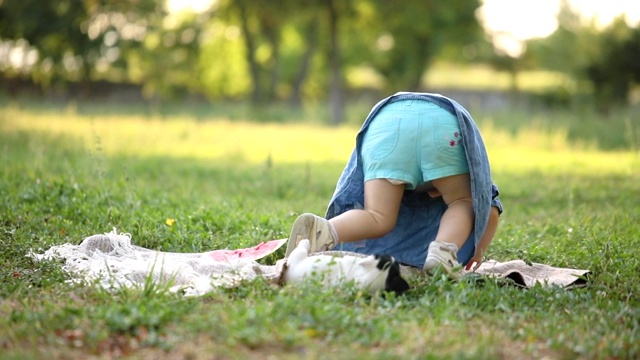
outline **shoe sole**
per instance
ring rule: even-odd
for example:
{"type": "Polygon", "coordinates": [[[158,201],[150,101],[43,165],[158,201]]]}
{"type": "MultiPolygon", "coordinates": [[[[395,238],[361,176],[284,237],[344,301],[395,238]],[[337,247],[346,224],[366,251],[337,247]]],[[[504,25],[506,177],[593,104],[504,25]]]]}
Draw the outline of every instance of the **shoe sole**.
{"type": "Polygon", "coordinates": [[[315,241],[315,234],[311,230],[316,228],[316,219],[314,215],[310,214],[301,214],[294,222],[291,232],[290,236],[287,242],[287,247],[285,257],[289,256],[297,246],[301,240],[305,239],[305,238],[309,240],[312,245],[315,241]],[[303,220],[305,219],[311,219],[309,220],[303,220]]]}
{"type": "Polygon", "coordinates": [[[461,276],[461,272],[457,268],[460,266],[452,266],[446,263],[450,260],[448,260],[443,257],[436,254],[429,254],[426,259],[424,264],[423,269],[429,273],[433,273],[436,269],[440,269],[444,270],[447,275],[453,280],[459,280],[461,276]]]}

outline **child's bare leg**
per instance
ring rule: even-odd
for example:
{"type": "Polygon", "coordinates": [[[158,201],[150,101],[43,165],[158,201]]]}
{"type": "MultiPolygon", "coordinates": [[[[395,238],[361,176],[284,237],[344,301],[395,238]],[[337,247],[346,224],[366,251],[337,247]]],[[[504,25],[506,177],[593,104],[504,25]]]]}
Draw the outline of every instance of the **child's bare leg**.
{"type": "Polygon", "coordinates": [[[454,243],[458,248],[462,247],[470,235],[474,225],[474,214],[472,204],[472,198],[470,180],[470,175],[467,173],[433,180],[432,184],[441,194],[445,203],[447,204],[447,209],[444,213],[435,240],[447,243],[454,243]]]}
{"type": "Polygon", "coordinates": [[[364,210],[354,209],[328,220],[309,213],[301,214],[294,223],[289,237],[285,256],[292,254],[302,239],[308,239],[310,243],[309,253],[329,250],[341,242],[348,242],[384,236],[394,228],[397,221],[399,209],[405,186],[401,185],[394,185],[386,179],[377,179],[364,182],[364,210]]]}
{"type": "Polygon", "coordinates": [[[474,262],[477,263],[481,263],[485,254],[495,235],[497,231],[499,220],[499,212],[496,207],[492,207],[486,229],[478,244],[477,244],[475,253],[473,257],[470,261],[467,266],[471,266],[474,262]]]}
{"type": "Polygon", "coordinates": [[[330,222],[334,227],[338,237],[338,242],[350,242],[365,239],[377,238],[385,235],[391,231],[395,226],[397,221],[399,209],[404,191],[405,184],[395,185],[385,179],[376,179],[365,182],[364,187],[364,209],[357,209],[351,210],[331,219],[330,222]]]}
{"type": "Polygon", "coordinates": [[[452,279],[457,279],[461,276],[457,259],[457,252],[467,239],[474,225],[474,217],[469,173],[433,180],[432,184],[442,196],[447,207],[441,219],[436,238],[429,246],[427,257],[424,264],[423,269],[429,271],[442,266],[452,279]]]}

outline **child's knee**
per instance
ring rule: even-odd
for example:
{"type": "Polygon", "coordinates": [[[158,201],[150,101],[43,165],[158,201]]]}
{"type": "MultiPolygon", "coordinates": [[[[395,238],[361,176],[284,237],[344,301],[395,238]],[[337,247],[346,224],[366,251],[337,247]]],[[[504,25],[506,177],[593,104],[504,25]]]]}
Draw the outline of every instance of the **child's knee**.
{"type": "Polygon", "coordinates": [[[379,237],[383,236],[387,234],[392,231],[396,224],[396,221],[388,221],[384,223],[383,223],[379,229],[379,237]]]}
{"type": "Polygon", "coordinates": [[[376,213],[371,213],[374,220],[375,225],[374,230],[376,237],[381,237],[391,232],[395,226],[397,222],[397,218],[387,214],[387,215],[376,213]]]}
{"type": "Polygon", "coordinates": [[[472,197],[470,196],[464,196],[462,197],[454,198],[447,202],[445,198],[445,202],[449,207],[454,206],[462,206],[471,207],[473,206],[472,197]]]}

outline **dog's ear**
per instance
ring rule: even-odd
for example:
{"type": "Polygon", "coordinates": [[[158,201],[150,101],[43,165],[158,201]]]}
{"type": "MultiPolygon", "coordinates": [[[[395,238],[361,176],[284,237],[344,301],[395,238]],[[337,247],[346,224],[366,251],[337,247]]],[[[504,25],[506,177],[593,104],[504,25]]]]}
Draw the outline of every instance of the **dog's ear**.
{"type": "Polygon", "coordinates": [[[378,266],[378,262],[377,257],[378,256],[370,255],[358,261],[358,266],[369,269],[373,269],[373,268],[378,266]]]}
{"type": "Polygon", "coordinates": [[[399,275],[393,276],[389,276],[386,281],[385,286],[385,290],[388,291],[394,292],[399,295],[410,289],[408,282],[404,279],[399,275]]]}
{"type": "Polygon", "coordinates": [[[399,263],[392,258],[389,270],[385,284],[385,290],[394,292],[397,294],[401,294],[410,289],[408,282],[401,276],[399,263]]]}
{"type": "Polygon", "coordinates": [[[376,262],[377,260],[376,266],[380,271],[384,271],[391,267],[395,260],[393,257],[386,255],[374,255],[376,262]]]}

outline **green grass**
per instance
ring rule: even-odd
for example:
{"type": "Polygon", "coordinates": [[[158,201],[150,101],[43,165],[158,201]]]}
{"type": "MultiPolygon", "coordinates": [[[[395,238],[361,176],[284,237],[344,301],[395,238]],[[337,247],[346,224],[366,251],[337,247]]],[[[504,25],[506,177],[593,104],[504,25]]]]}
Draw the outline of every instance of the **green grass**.
{"type": "MultiPolygon", "coordinates": [[[[411,280],[415,288],[403,297],[368,297],[350,287],[323,291],[312,286],[279,288],[258,280],[234,289],[221,289],[199,298],[183,299],[150,282],[144,289],[109,292],[94,287],[70,284],[57,262],[35,263],[25,254],[68,242],[78,243],[86,236],[110,231],[114,227],[131,234],[135,244],[164,251],[194,252],[251,246],[266,240],[286,237],[296,215],[303,212],[323,213],[352,146],[357,126],[329,128],[313,122],[303,125],[251,122],[243,116],[232,122],[207,115],[192,116],[183,108],[169,114],[126,114],[64,108],[27,108],[20,104],[5,104],[0,110],[0,338],[0,353],[6,359],[81,358],[273,358],[560,359],[631,359],[640,357],[640,287],[636,278],[640,272],[640,165],[637,151],[630,151],[634,142],[604,152],[609,146],[600,142],[626,126],[637,132],[624,117],[609,120],[608,132],[573,134],[569,128],[580,128],[579,116],[561,113],[509,114],[490,114],[478,116],[491,157],[495,181],[499,184],[506,211],[488,257],[503,261],[519,259],[562,267],[589,268],[593,273],[588,287],[570,290],[540,287],[523,290],[490,281],[481,284],[469,282],[452,283],[440,277],[411,280]],[[173,227],[165,224],[167,218],[177,219],[173,227]]],[[[263,262],[272,263],[284,254],[280,251],[263,262]]],[[[605,120],[587,119],[587,125],[605,120]]]]}

